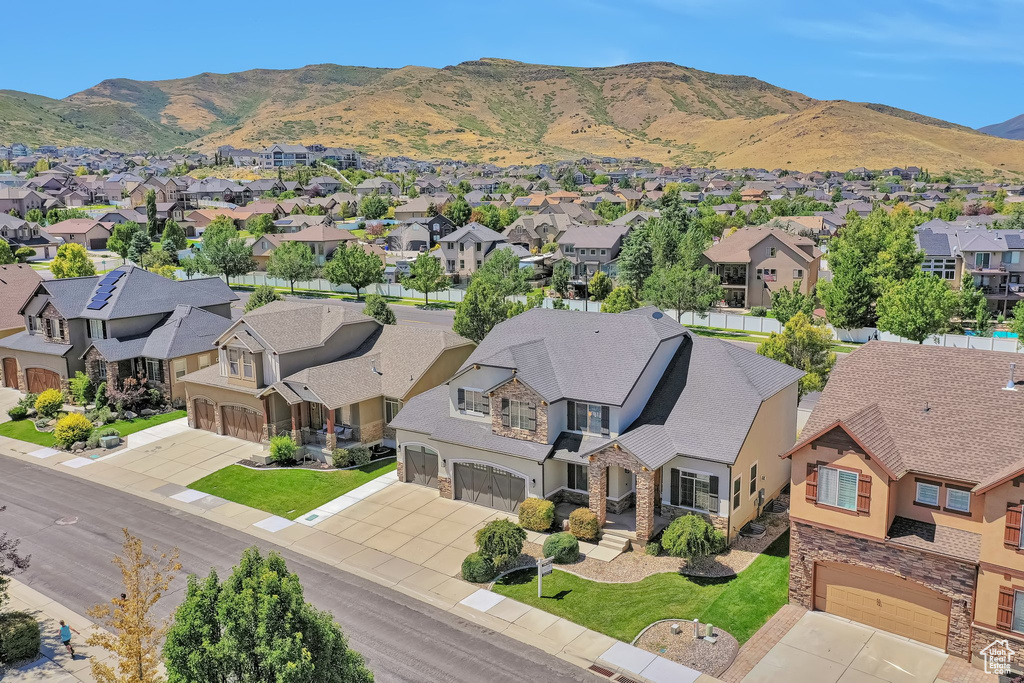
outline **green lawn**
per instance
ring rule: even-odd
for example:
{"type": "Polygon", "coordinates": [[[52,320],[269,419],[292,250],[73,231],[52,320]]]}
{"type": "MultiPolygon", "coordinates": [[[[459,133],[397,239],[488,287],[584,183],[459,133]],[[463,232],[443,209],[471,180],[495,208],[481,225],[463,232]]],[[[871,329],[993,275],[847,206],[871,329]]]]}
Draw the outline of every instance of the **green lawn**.
{"type": "Polygon", "coordinates": [[[396,468],[395,460],[383,460],[358,469],[332,471],[328,472],[304,469],[284,469],[268,471],[259,471],[236,465],[229,466],[189,484],[189,488],[204,492],[290,519],[294,519],[396,468]]]}
{"type": "MultiPolygon", "coordinates": [[[[689,329],[699,336],[703,336],[755,343],[762,343],[770,337],[768,333],[762,333],[728,330],[720,328],[715,328],[691,326],[687,329],[689,329]]],[[[856,346],[835,342],[832,346],[833,351],[840,353],[848,353],[855,350],[856,346]]]]}
{"type": "Polygon", "coordinates": [[[595,582],[557,570],[544,579],[543,598],[537,599],[536,570],[532,569],[513,573],[500,580],[494,587],[494,591],[629,643],[648,625],[662,619],[691,620],[695,618],[719,626],[735,636],[742,646],[788,600],[789,552],[789,532],[777,540],[745,570],[735,577],[723,579],[695,579],[672,573],[658,574],[634,583],[614,584],[595,582]]]}
{"type": "MultiPolygon", "coordinates": [[[[38,432],[31,418],[18,421],[11,421],[0,423],[0,435],[11,438],[48,447],[54,447],[55,443],[52,432],[38,432]]],[[[136,418],[135,420],[126,420],[118,421],[106,426],[116,428],[122,437],[154,426],[185,417],[186,411],[180,410],[153,416],[136,418]]]]}

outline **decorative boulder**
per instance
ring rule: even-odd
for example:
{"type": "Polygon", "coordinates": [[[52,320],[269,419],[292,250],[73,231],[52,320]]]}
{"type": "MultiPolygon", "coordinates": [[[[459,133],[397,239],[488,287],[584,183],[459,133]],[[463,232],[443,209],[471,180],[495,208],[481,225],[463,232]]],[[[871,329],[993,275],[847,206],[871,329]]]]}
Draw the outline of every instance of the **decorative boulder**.
{"type": "Polygon", "coordinates": [[[131,411],[125,411],[124,415],[124,419],[128,420],[132,420],[139,416],[135,413],[131,411]]]}
{"type": "Polygon", "coordinates": [[[83,441],[79,441],[74,443],[73,443],[71,447],[71,451],[75,452],[84,450],[86,447],[86,443],[83,441]]]}
{"type": "Polygon", "coordinates": [[[140,411],[140,415],[144,417],[149,416],[155,415],[156,413],[157,412],[151,409],[143,409],[140,411]]]}

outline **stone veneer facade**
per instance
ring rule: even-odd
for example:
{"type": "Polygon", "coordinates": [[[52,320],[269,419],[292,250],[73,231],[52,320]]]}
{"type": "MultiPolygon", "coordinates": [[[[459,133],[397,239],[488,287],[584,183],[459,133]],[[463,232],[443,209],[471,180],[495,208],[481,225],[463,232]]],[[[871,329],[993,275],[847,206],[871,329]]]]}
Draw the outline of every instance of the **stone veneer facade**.
{"type": "Polygon", "coordinates": [[[789,595],[790,601],[813,610],[813,568],[816,561],[846,563],[868,568],[908,579],[951,598],[951,608],[947,646],[948,653],[964,658],[968,657],[971,626],[971,614],[977,570],[973,564],[905,547],[840,533],[794,520],[791,524],[790,555],[791,561],[789,595]]]}
{"type": "Polygon", "coordinates": [[[451,500],[454,499],[452,482],[451,478],[439,475],[438,480],[438,486],[440,497],[451,500]]]}
{"type": "MultiPolygon", "coordinates": [[[[589,499],[590,510],[597,515],[600,527],[605,525],[608,508],[606,492],[608,466],[615,466],[633,471],[636,476],[635,506],[637,539],[642,545],[655,535],[655,509],[658,497],[658,487],[656,483],[656,473],[641,465],[634,457],[614,444],[590,455],[588,469],[589,499]]],[[[628,505],[628,496],[621,499],[628,505]]]]}
{"type": "Polygon", "coordinates": [[[727,516],[715,515],[699,512],[685,508],[677,507],[662,503],[660,511],[660,515],[667,520],[670,521],[682,516],[690,514],[698,515],[702,517],[716,529],[724,533],[728,538],[729,526],[729,519],[727,516]]]}
{"type": "Polygon", "coordinates": [[[526,440],[538,443],[548,444],[548,430],[547,407],[539,395],[523,383],[514,378],[508,382],[494,390],[490,394],[490,410],[493,433],[500,436],[521,440],[526,440]],[[536,408],[536,431],[502,426],[501,402],[502,398],[532,403],[536,408]]]}
{"type": "Polygon", "coordinates": [[[977,667],[983,666],[984,656],[981,652],[991,643],[998,640],[1006,640],[1014,653],[1012,657],[1013,664],[1019,669],[1024,669],[1024,636],[1010,634],[1004,631],[999,631],[977,626],[972,626],[971,637],[972,663],[977,667]]]}

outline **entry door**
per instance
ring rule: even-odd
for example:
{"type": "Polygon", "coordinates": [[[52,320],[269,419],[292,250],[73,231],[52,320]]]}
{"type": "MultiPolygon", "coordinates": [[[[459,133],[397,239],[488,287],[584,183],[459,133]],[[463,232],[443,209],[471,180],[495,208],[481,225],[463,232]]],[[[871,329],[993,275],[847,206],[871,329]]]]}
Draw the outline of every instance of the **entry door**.
{"type": "Polygon", "coordinates": [[[17,364],[17,359],[10,357],[3,359],[4,387],[18,389],[17,364]]]}

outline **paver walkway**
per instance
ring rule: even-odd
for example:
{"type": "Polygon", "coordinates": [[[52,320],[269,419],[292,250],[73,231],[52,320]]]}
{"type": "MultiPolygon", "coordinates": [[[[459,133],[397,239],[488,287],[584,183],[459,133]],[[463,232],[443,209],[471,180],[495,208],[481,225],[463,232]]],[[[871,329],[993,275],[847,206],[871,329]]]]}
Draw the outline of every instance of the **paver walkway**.
{"type": "Polygon", "coordinates": [[[639,662],[621,658],[620,642],[538,609],[489,592],[458,578],[463,558],[475,549],[474,531],[491,519],[513,516],[469,503],[440,498],[436,490],[397,481],[394,471],[324,505],[295,522],[252,508],[185,488],[188,483],[262,450],[261,445],[186,428],[177,421],[136,433],[144,436],[124,450],[77,466],[72,455],[60,451],[40,457],[30,454],[39,447],[0,436],[0,454],[25,460],[131,493],[248,533],[404,593],[585,668],[601,660],[601,666],[657,683],[676,681],[709,683],[717,679],[688,670],[683,679],[673,663],[653,655],[640,669],[630,669],[639,662]],[[464,601],[480,591],[499,599],[482,610],[476,600],[464,601]]]}

